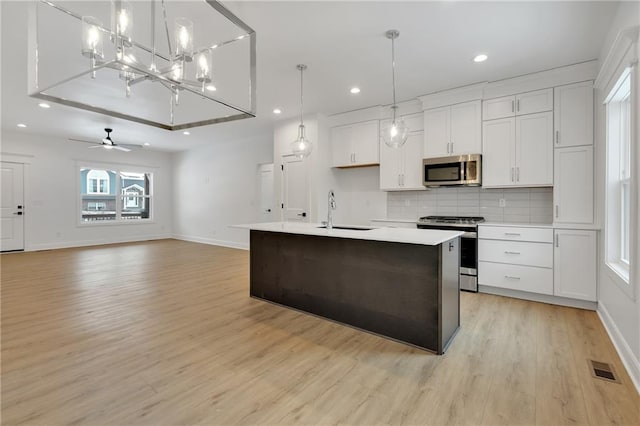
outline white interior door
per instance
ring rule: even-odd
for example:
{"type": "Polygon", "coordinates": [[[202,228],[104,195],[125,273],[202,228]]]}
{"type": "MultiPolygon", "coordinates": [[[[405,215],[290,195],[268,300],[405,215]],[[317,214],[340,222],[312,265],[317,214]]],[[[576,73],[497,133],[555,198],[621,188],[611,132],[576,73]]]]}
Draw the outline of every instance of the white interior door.
{"type": "Polygon", "coordinates": [[[273,163],[260,165],[258,172],[259,174],[260,202],[260,209],[259,213],[262,222],[267,222],[273,221],[273,201],[274,193],[273,195],[274,187],[273,189],[274,181],[273,171],[274,167],[273,163]]]}
{"type": "Polygon", "coordinates": [[[294,156],[283,156],[282,161],[283,167],[282,172],[283,198],[283,221],[309,222],[309,193],[307,168],[303,159],[300,159],[294,156]]]}
{"type": "Polygon", "coordinates": [[[24,217],[23,213],[24,207],[23,164],[1,162],[0,180],[1,184],[0,221],[0,251],[7,251],[24,250],[24,217]]]}

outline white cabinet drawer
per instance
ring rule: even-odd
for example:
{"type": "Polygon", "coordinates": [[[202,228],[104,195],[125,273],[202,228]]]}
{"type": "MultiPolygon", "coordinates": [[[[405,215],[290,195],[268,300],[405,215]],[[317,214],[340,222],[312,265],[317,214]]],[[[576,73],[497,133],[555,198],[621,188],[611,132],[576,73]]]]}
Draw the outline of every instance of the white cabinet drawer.
{"type": "Polygon", "coordinates": [[[532,266],[549,268],[553,268],[553,245],[548,243],[520,242],[516,241],[486,240],[480,239],[478,242],[478,260],[483,261],[504,263],[527,266],[532,266]]]}
{"type": "Polygon", "coordinates": [[[553,243],[553,230],[550,228],[518,227],[498,226],[490,226],[480,225],[478,228],[478,237],[481,239],[493,239],[500,240],[521,241],[540,242],[553,243]]]}
{"type": "Polygon", "coordinates": [[[480,285],[490,286],[535,293],[553,295],[553,270],[548,268],[542,268],[486,262],[479,262],[478,269],[478,281],[480,285]]]}

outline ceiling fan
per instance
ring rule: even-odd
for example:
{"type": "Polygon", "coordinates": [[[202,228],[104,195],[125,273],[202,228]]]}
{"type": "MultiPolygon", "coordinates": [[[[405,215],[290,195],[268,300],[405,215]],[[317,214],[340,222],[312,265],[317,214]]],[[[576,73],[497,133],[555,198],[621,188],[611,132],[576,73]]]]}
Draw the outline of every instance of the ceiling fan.
{"type": "Polygon", "coordinates": [[[110,128],[105,128],[106,135],[100,142],[88,140],[78,139],[69,138],[70,141],[82,142],[94,144],[94,146],[90,146],[89,149],[97,148],[101,148],[109,150],[114,149],[126,152],[130,152],[132,148],[143,148],[143,145],[129,144],[116,144],[111,138],[110,133],[114,130],[110,128]]]}

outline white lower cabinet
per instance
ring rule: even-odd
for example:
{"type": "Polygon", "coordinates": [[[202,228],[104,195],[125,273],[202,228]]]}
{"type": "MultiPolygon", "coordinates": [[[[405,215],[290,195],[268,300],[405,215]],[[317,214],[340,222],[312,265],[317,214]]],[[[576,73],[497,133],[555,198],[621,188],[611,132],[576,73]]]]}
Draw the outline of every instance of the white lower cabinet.
{"type": "Polygon", "coordinates": [[[480,225],[478,233],[479,237],[478,246],[478,284],[486,286],[495,287],[541,294],[553,295],[553,231],[549,228],[501,226],[484,226],[480,225]]]}
{"type": "Polygon", "coordinates": [[[596,231],[584,230],[556,229],[554,247],[554,295],[576,299],[591,301],[597,301],[597,293],[596,266],[597,262],[596,247],[596,231]]]}

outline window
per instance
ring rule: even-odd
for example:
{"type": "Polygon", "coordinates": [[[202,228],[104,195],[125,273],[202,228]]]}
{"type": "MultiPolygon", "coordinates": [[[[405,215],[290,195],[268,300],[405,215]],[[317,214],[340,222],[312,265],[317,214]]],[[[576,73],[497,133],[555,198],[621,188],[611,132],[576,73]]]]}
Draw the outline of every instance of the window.
{"type": "Polygon", "coordinates": [[[631,139],[632,119],[631,86],[631,70],[627,69],[620,77],[607,98],[606,106],[607,134],[607,172],[606,209],[607,214],[605,231],[607,258],[607,265],[625,281],[629,282],[630,225],[631,209],[631,139]]]}
{"type": "Polygon", "coordinates": [[[80,222],[85,224],[89,223],[112,222],[134,222],[151,219],[152,195],[151,191],[152,173],[135,171],[131,172],[124,169],[102,169],[86,167],[81,167],[79,171],[80,183],[80,222]]]}

